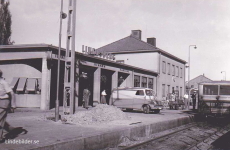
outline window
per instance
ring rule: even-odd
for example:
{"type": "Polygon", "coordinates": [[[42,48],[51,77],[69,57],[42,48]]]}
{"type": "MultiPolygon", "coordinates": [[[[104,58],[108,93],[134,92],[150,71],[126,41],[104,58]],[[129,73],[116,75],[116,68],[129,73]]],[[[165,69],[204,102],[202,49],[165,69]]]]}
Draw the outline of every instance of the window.
{"type": "Polygon", "coordinates": [[[172,74],[174,77],[175,73],[175,65],[172,65],[172,74]]]}
{"type": "Polygon", "coordinates": [[[168,75],[170,75],[170,70],[171,72],[170,67],[170,63],[168,63],[167,67],[168,71],[168,75]]]}
{"type": "Polygon", "coordinates": [[[166,64],[164,60],[162,63],[162,73],[166,73],[166,64]]]}
{"type": "Polygon", "coordinates": [[[176,75],[178,78],[179,74],[179,68],[180,67],[176,66],[176,75]]]}
{"type": "Polygon", "coordinates": [[[168,91],[167,95],[168,93],[167,97],[169,98],[170,94],[170,85],[168,85],[168,91]]]}
{"type": "Polygon", "coordinates": [[[153,78],[149,78],[148,81],[149,79],[148,84],[148,88],[154,89],[153,88],[153,78]]]}
{"type": "Polygon", "coordinates": [[[142,90],[137,90],[136,95],[144,95],[144,91],[142,90]]]}
{"type": "Polygon", "coordinates": [[[183,75],[183,70],[184,69],[180,68],[180,76],[182,79],[183,75]]]}
{"type": "Polygon", "coordinates": [[[165,97],[165,84],[162,84],[162,97],[165,97]]]}
{"type": "Polygon", "coordinates": [[[140,87],[140,76],[134,75],[134,87],[140,87]]]}
{"type": "Polygon", "coordinates": [[[203,91],[204,95],[218,95],[218,85],[204,85],[203,87],[203,91]]]}
{"type": "Polygon", "coordinates": [[[143,87],[147,88],[147,77],[142,77],[142,87],[143,87]]]}
{"type": "Polygon", "coordinates": [[[230,95],[230,86],[228,85],[220,85],[220,95],[230,95]]]}
{"type": "Polygon", "coordinates": [[[116,60],[117,63],[123,63],[124,65],[124,60],[116,60]]]}
{"type": "Polygon", "coordinates": [[[180,87],[180,97],[182,97],[182,87],[180,87]]]}

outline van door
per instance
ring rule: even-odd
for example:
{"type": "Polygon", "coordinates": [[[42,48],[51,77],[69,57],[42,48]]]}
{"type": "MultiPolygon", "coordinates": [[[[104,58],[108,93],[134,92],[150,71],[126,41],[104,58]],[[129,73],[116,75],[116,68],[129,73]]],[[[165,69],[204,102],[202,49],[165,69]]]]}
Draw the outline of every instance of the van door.
{"type": "Polygon", "coordinates": [[[133,103],[134,99],[133,98],[135,94],[136,91],[130,90],[117,90],[119,91],[114,91],[113,96],[114,98],[115,96],[114,102],[114,106],[116,106],[120,108],[128,108],[133,109],[133,103]]]}
{"type": "Polygon", "coordinates": [[[134,97],[133,108],[136,109],[141,109],[143,104],[144,104],[146,100],[146,96],[145,95],[144,90],[137,90],[134,97]]]}

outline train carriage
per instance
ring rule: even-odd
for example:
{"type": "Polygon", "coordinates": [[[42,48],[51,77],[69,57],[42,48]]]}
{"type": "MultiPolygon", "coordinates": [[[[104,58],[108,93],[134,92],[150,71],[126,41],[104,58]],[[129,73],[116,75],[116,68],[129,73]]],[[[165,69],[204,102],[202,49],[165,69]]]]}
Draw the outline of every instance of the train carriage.
{"type": "Polygon", "coordinates": [[[198,110],[200,114],[213,115],[213,114],[218,115],[223,115],[230,114],[230,81],[214,81],[210,82],[204,82],[199,84],[198,94],[198,110]]]}

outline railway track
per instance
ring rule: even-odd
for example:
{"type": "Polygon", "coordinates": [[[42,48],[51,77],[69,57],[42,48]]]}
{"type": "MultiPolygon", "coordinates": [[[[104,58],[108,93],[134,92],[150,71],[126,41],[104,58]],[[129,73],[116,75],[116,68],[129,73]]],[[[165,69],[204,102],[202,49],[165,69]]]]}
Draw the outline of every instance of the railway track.
{"type": "Polygon", "coordinates": [[[230,125],[214,125],[204,122],[201,122],[197,123],[193,123],[180,127],[169,130],[150,136],[151,137],[141,138],[129,139],[128,144],[127,141],[121,144],[115,148],[111,148],[114,150],[116,149],[119,150],[140,150],[151,149],[158,150],[156,149],[163,150],[169,149],[171,150],[176,149],[174,150],[181,149],[191,150],[200,149],[211,149],[211,143],[229,131],[230,131],[230,125]]]}

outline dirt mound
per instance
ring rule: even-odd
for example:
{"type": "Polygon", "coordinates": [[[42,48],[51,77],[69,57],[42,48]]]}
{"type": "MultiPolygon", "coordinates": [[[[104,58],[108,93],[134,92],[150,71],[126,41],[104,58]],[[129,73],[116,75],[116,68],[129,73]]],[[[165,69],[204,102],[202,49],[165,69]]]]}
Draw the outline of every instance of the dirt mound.
{"type": "Polygon", "coordinates": [[[63,120],[68,123],[81,124],[81,125],[88,124],[95,124],[104,123],[116,120],[127,120],[131,118],[117,107],[103,104],[98,104],[98,105],[90,110],[86,111],[80,111],[75,114],[71,115],[66,115],[62,117],[62,121],[63,120]]]}

